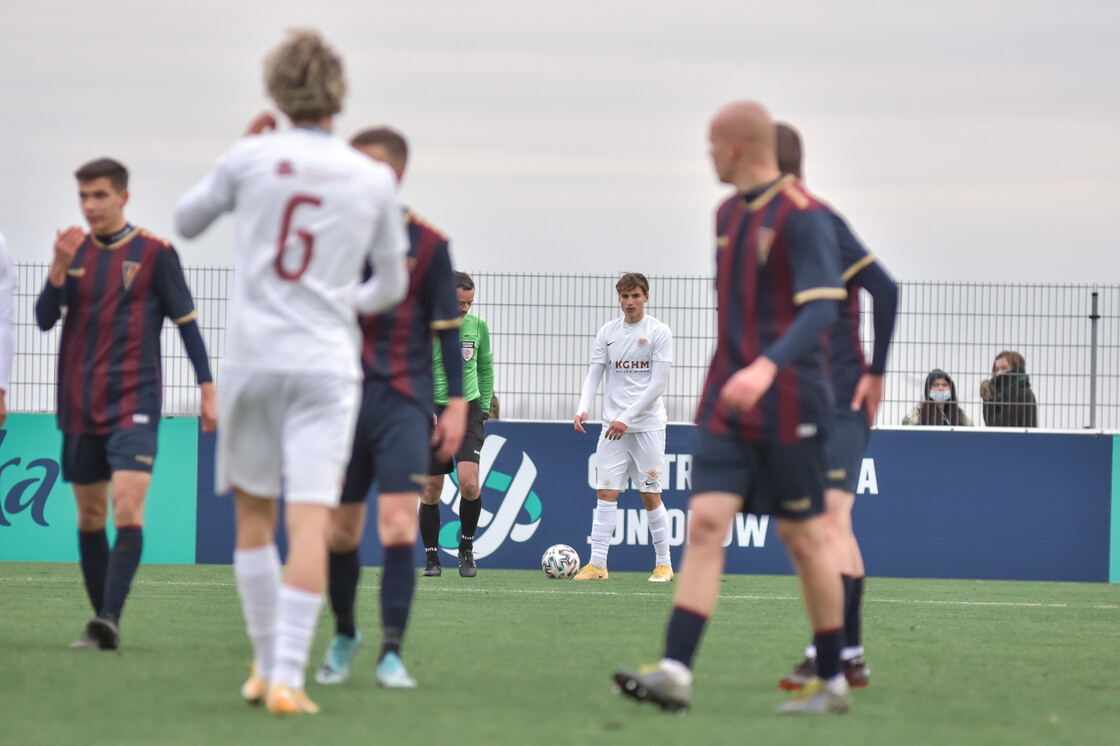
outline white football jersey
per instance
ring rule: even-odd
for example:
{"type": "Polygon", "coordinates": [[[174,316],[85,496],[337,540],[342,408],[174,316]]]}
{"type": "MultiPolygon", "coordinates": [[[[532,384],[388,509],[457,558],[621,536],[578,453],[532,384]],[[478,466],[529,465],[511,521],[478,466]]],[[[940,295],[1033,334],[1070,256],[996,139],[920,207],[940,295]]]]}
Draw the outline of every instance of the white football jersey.
{"type": "Polygon", "coordinates": [[[0,390],[8,391],[14,351],[14,292],[17,288],[17,279],[14,266],[3,235],[0,235],[0,390]]]}
{"type": "Polygon", "coordinates": [[[196,236],[223,212],[235,211],[236,248],[234,287],[228,315],[224,365],[243,370],[279,372],[314,371],[334,372],[360,377],[360,334],[354,304],[355,289],[362,280],[365,259],[402,261],[407,249],[402,210],[396,196],[396,177],[388,166],[371,160],[328,132],[298,128],[285,132],[243,137],[222,156],[207,177],[184,196],[177,209],[177,225],[184,236],[196,236]]]}
{"type": "MultiPolygon", "coordinates": [[[[603,422],[608,424],[618,418],[645,392],[651,381],[653,361],[672,363],[672,336],[669,327],[647,313],[637,324],[627,324],[623,316],[606,323],[599,331],[593,345],[591,362],[605,364],[603,398],[603,422]]],[[[662,397],[658,397],[645,411],[635,414],[627,430],[637,432],[663,429],[667,422],[667,414],[662,397]]]]}

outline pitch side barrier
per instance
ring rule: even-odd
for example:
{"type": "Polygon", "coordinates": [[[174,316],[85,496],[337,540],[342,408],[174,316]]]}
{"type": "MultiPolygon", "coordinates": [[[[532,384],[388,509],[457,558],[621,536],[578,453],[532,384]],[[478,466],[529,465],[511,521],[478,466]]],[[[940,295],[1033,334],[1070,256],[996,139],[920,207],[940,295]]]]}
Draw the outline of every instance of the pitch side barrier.
{"type": "MultiPolygon", "coordinates": [[[[927,428],[876,429],[860,474],[854,520],[870,576],[1120,582],[1120,436],[1108,433],[927,428]]],[[[483,513],[474,548],[481,568],[537,568],[544,549],[554,543],[572,544],[586,562],[595,492],[592,485],[597,424],[581,437],[569,423],[490,422],[481,458],[483,513]]],[[[230,563],[234,534],[232,500],[213,494],[214,436],[201,435],[195,418],[169,418],[161,426],[158,458],[145,512],[145,563],[230,563]]],[[[70,487],[61,480],[58,464],[60,441],[53,416],[14,414],[0,434],[0,560],[77,562],[75,507],[70,487]]],[[[792,570],[772,519],[740,513],[727,538],[727,573],[790,574],[792,570]]],[[[686,534],[687,502],[691,485],[691,425],[669,426],[662,495],[669,512],[673,561],[679,565],[686,534]]],[[[654,561],[645,514],[636,491],[623,492],[609,559],[610,570],[649,571],[654,561]]],[[[442,496],[443,530],[439,541],[449,563],[456,561],[459,493],[453,480],[447,478],[442,496]]],[[[364,565],[380,565],[382,556],[373,521],[368,521],[361,551],[364,565]]]]}

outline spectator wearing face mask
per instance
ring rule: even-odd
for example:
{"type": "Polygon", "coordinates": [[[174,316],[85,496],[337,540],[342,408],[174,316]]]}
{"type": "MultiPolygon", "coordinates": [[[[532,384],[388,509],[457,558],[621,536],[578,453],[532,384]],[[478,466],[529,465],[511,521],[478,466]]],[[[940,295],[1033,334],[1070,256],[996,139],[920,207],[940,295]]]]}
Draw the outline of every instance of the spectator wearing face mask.
{"type": "Polygon", "coordinates": [[[1001,351],[993,363],[992,378],[981,382],[980,393],[983,403],[983,413],[985,424],[989,426],[1037,428],[1037,402],[1026,371],[1025,360],[1020,353],[1013,351],[1001,351]]]}
{"type": "Polygon", "coordinates": [[[958,407],[955,383],[946,372],[940,369],[934,369],[927,376],[924,387],[924,397],[922,402],[918,403],[901,424],[906,425],[947,426],[974,426],[969,417],[958,407]]]}

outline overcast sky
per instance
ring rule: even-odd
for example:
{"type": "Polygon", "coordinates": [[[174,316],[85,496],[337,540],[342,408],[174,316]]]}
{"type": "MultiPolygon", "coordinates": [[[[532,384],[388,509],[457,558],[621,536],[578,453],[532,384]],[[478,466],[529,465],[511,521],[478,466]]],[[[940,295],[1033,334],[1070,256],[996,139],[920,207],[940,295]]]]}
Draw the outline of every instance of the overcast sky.
{"type": "Polygon", "coordinates": [[[1115,283],[1120,234],[1120,1],[806,2],[568,0],[563,3],[433,0],[403,2],[313,1],[5,0],[0,7],[0,224],[17,262],[49,261],[55,228],[82,222],[71,173],[83,161],[106,154],[124,161],[132,173],[129,219],[175,241],[186,265],[229,265],[232,220],[226,219],[202,240],[187,242],[172,232],[172,206],[264,106],[260,60],[289,27],[314,25],[343,53],[351,93],[336,128],[343,137],[368,124],[391,123],[409,136],[414,153],[403,188],[403,200],[450,235],[456,264],[468,270],[594,273],[636,270],[652,274],[710,274],[712,211],[723,193],[706,156],[708,120],[727,101],[752,97],[801,129],[806,142],[806,176],[809,187],[838,208],[899,280],[923,280],[1115,283]]]}

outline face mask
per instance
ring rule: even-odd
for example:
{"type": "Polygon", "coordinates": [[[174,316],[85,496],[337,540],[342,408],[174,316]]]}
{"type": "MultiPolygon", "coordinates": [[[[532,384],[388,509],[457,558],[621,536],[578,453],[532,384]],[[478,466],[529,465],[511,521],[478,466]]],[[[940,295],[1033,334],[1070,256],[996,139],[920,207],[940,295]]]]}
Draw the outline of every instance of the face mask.
{"type": "Polygon", "coordinates": [[[929,390],[929,399],[932,401],[941,403],[948,402],[951,397],[951,390],[946,389],[944,390],[929,390]]]}

